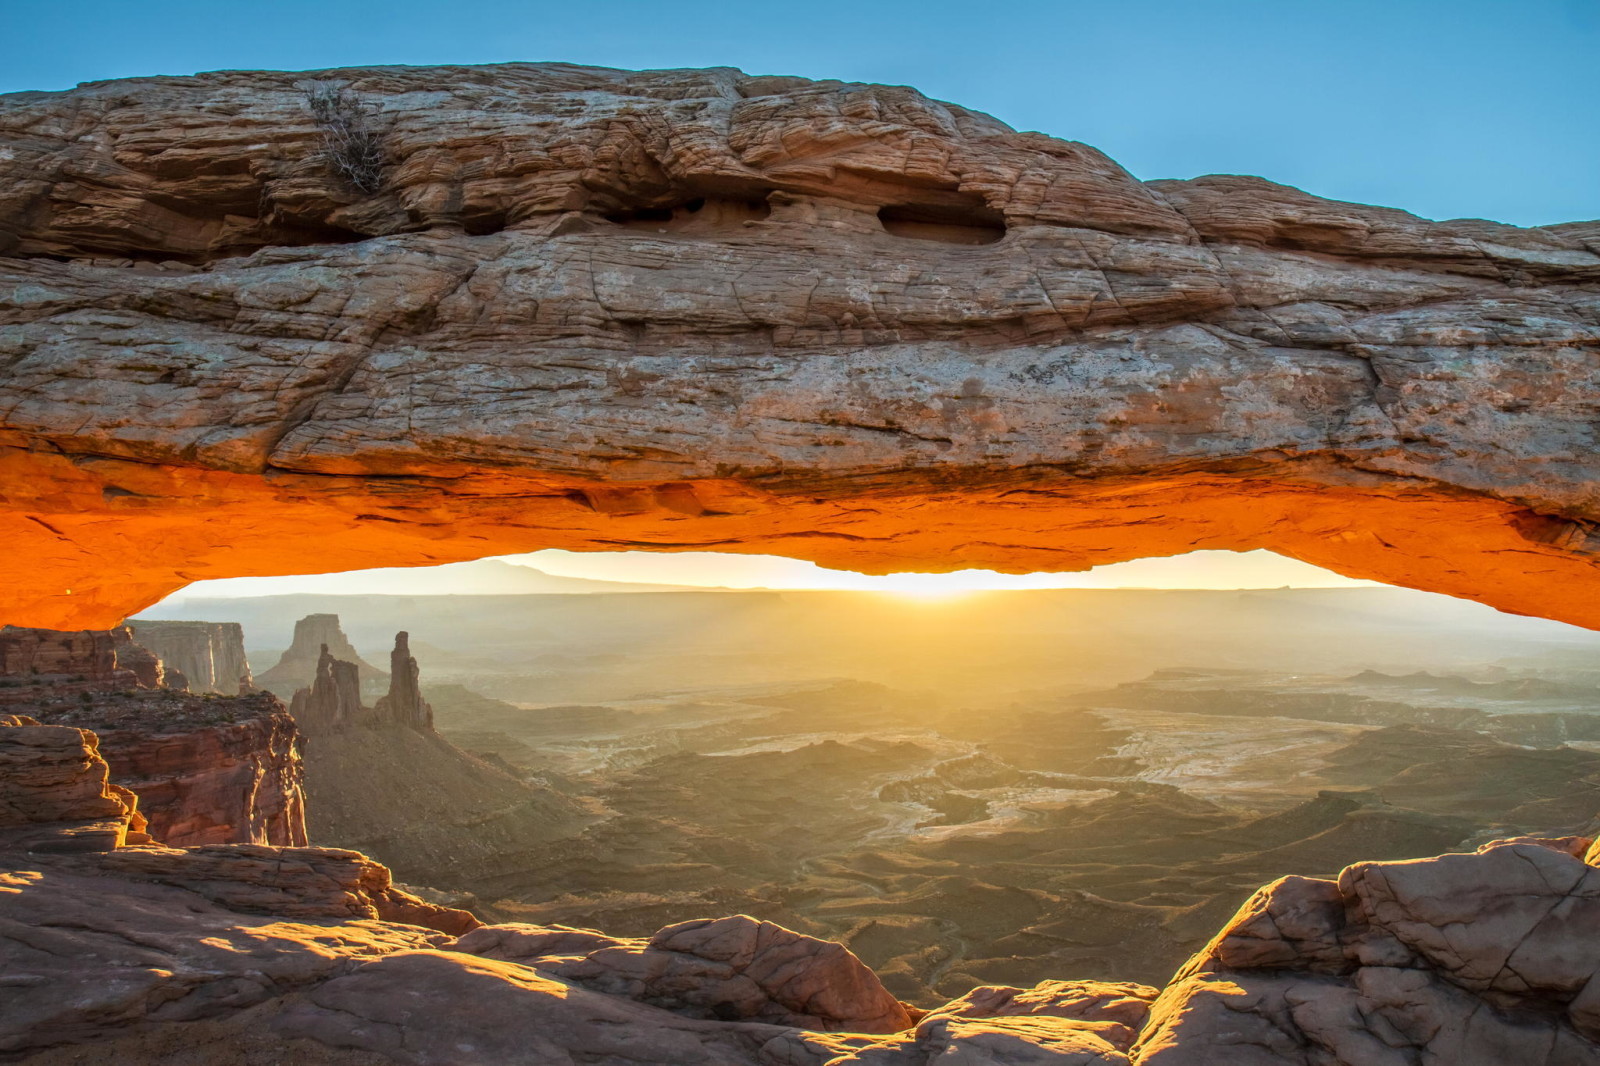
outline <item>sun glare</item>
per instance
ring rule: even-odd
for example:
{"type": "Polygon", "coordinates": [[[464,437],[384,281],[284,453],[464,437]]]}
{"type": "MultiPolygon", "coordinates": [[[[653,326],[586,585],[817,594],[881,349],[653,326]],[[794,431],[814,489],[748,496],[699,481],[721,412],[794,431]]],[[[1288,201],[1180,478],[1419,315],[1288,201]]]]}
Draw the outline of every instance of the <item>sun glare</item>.
{"type": "Polygon", "coordinates": [[[1007,574],[977,568],[943,573],[917,572],[874,575],[825,568],[809,562],[774,556],[708,553],[578,552],[551,549],[527,554],[426,568],[383,569],[319,575],[238,578],[199,582],[177,594],[178,598],[295,594],[495,594],[515,592],[621,591],[593,582],[626,582],[631,590],[684,588],[869,592],[929,603],[957,601],[976,592],[1081,588],[1211,588],[1316,587],[1370,585],[1267,552],[1202,551],[1176,557],[1144,559],[1101,566],[1082,572],[1007,574]]]}
{"type": "Polygon", "coordinates": [[[916,572],[887,575],[869,578],[876,591],[886,595],[914,602],[929,603],[947,603],[982,591],[994,591],[999,588],[994,579],[1003,577],[990,571],[961,571],[950,573],[928,573],[916,572]]]}

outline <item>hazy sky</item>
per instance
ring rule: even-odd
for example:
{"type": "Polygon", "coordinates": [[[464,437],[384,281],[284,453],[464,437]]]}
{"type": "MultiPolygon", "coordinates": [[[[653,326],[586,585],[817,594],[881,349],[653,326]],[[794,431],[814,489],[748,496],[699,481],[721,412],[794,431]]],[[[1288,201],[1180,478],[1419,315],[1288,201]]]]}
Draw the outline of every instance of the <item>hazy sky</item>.
{"type": "MultiPolygon", "coordinates": [[[[1199,588],[1344,587],[1370,584],[1264,551],[1243,552],[1201,551],[1178,557],[1147,559],[1098,567],[1082,573],[1007,575],[978,570],[941,574],[910,573],[873,576],[821,568],[811,563],[771,556],[708,553],[578,552],[547,550],[502,559],[557,575],[612,581],[739,588],[832,589],[939,596],[982,589],[1099,588],[1149,587],[1199,588]]],[[[469,563],[430,568],[426,574],[395,568],[298,577],[238,578],[196,582],[173,598],[294,594],[462,594],[507,592],[497,573],[469,563]]]]}
{"type": "Polygon", "coordinates": [[[1007,575],[986,571],[960,571],[948,574],[899,574],[876,576],[824,569],[811,563],[769,556],[740,556],[712,553],[581,553],[553,550],[506,558],[552,573],[598,579],[754,587],[790,587],[922,592],[959,591],[974,588],[1070,588],[1181,587],[1210,588],[1302,586],[1338,586],[1362,584],[1317,567],[1265,551],[1242,553],[1211,551],[1097,567],[1081,573],[1007,575]]]}
{"type": "MultiPolygon", "coordinates": [[[[987,111],[1016,127],[1095,144],[1141,178],[1255,173],[1329,197],[1402,207],[1430,218],[1484,217],[1527,226],[1600,216],[1600,0],[1057,0],[1003,3],[810,0],[802,5],[669,4],[628,0],[574,2],[274,0],[79,0],[70,4],[0,0],[7,47],[0,91],[65,88],[84,80],[233,68],[299,69],[368,64],[434,64],[553,60],[629,68],[729,65],[749,71],[914,85],[932,96],[987,111]]],[[[686,557],[574,557],[559,552],[533,561],[557,573],[686,583],[838,586],[849,581],[784,561],[708,563],[686,557]]],[[[1259,553],[1243,557],[1205,553],[1100,576],[1109,584],[1269,585],[1337,582],[1334,576],[1259,553]]]]}

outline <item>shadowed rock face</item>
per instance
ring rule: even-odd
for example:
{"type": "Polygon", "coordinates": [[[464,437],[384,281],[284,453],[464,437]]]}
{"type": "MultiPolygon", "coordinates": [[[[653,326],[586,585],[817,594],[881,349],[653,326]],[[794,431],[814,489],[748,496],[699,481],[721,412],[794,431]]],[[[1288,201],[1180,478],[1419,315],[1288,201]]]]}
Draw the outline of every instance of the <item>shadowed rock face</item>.
{"type": "Polygon", "coordinates": [[[0,98],[0,322],[0,485],[9,621],[63,627],[104,626],[194,578],[440,562],[542,547],[700,549],[778,553],[856,569],[1064,569],[1199,548],[1269,548],[1352,574],[1480,599],[1505,609],[1600,626],[1595,440],[1600,329],[1600,223],[1521,229],[1323,200],[1252,177],[1140,183],[1090,147],[1031,134],[905,88],[748,76],[727,68],[636,73],[555,64],[335,71],[382,148],[376,181],[340,179],[295,73],[243,72],[132,80],[0,98]]]}
{"type": "Polygon", "coordinates": [[[30,705],[42,699],[137,688],[158,688],[168,680],[164,666],[148,649],[136,643],[128,627],[121,626],[108,630],[57,631],[17,627],[0,627],[0,705],[30,705]]]}
{"type": "Polygon", "coordinates": [[[96,757],[106,760],[114,785],[138,795],[151,836],[163,843],[183,846],[216,843],[305,844],[305,828],[298,732],[284,705],[269,693],[218,698],[162,686],[184,677],[136,641],[127,626],[110,630],[62,632],[11,627],[0,629],[0,706],[98,740],[96,757]]]}
{"type": "Polygon", "coordinates": [[[206,844],[304,845],[306,836],[301,737],[283,703],[268,693],[219,698],[164,691],[135,690],[98,694],[90,701],[62,698],[32,704],[27,711],[44,722],[94,730],[114,782],[136,793],[151,836],[162,844],[182,847],[206,844]]]}
{"type": "Polygon", "coordinates": [[[230,695],[248,693],[253,687],[251,670],[244,648],[242,627],[238,623],[154,620],[144,621],[135,620],[128,624],[138,642],[158,656],[169,675],[175,669],[186,681],[191,692],[230,695]]]}

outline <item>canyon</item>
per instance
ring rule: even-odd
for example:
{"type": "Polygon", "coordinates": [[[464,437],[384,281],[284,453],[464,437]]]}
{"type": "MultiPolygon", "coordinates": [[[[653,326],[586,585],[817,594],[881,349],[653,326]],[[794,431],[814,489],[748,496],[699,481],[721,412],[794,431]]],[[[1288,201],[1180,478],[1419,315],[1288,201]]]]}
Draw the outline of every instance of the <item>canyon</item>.
{"type": "Polygon", "coordinates": [[[918,1066],[935,1058],[1017,1066],[1048,1062],[1092,1064],[1244,1062],[1381,1066],[1432,1059],[1472,1066],[1513,1062],[1550,1065],[1600,1062],[1595,1009],[1585,991],[1600,968],[1594,938],[1570,935],[1593,922],[1596,874],[1587,837],[1492,840],[1475,852],[1398,863],[1360,862],[1333,879],[1283,878],[1254,895],[1164,991],[1136,984],[1051,981],[1028,988],[985,986],[930,1011],[905,1007],[845,948],[745,916],[677,923],[632,940],[559,925],[483,924],[464,911],[431,904],[392,885],[387,871],[354,851],[246,844],[163,847],[142,831],[135,796],[110,784],[92,732],[8,714],[0,725],[0,953],[9,992],[0,1005],[0,1055],[38,1065],[86,1060],[128,1063],[273,1062],[286,1052],[311,1063],[554,1063],[757,1066],[918,1066]]]}
{"type": "Polygon", "coordinates": [[[546,597],[375,597],[350,611],[235,605],[222,623],[144,608],[203,578],[428,565],[549,547],[774,553],[860,570],[1062,570],[1199,548],[1270,549],[1346,573],[1597,629],[1600,222],[1520,228],[1339,203],[1247,176],[1140,182],[1104,156],[902,88],[696,70],[638,72],[513,63],[139,78],[0,98],[0,611],[0,1061],[24,1063],[699,1066],[1036,1066],[1376,1066],[1600,1063],[1597,697],[1592,635],[1462,615],[1407,627],[1367,600],[1264,591],[1231,597],[992,600],[953,632],[881,605],[759,593],[546,597]],[[371,124],[377,160],[358,174],[329,153],[329,107],[371,124]],[[1213,653],[1243,631],[1315,668],[1264,670],[1259,647],[1207,666],[1150,649],[1213,653]],[[295,628],[276,666],[251,673],[252,610],[295,628]],[[741,661],[782,630],[827,654],[741,661]],[[389,651],[387,672],[361,658],[375,625],[389,651]],[[898,664],[875,651],[885,632],[913,648],[898,664]]]}
{"type": "MultiPolygon", "coordinates": [[[[505,767],[464,752],[434,730],[433,711],[422,697],[416,660],[410,655],[405,631],[395,635],[386,692],[372,708],[362,704],[359,664],[336,658],[327,644],[322,644],[314,678],[291,698],[290,713],[307,740],[303,762],[308,806],[306,822],[310,836],[374,855],[409,883],[458,889],[524,867],[532,851],[594,819],[594,814],[569,797],[529,781],[505,767]]],[[[296,640],[313,624],[340,647],[351,648],[334,615],[313,615],[296,625],[296,640]]]]}
{"type": "MultiPolygon", "coordinates": [[[[1583,929],[1582,887],[1560,903],[1517,879],[1531,862],[1556,893],[1584,868],[1600,754],[1590,748],[1600,682],[1586,633],[1447,610],[1422,627],[1403,594],[1376,589],[1329,592],[999,594],[983,609],[932,608],[956,632],[994,617],[1086,654],[1076,676],[1101,677],[1091,632],[1116,647],[1121,624],[1148,637],[1144,656],[1165,656],[1199,616],[1212,619],[1206,655],[1260,632],[1254,655],[1289,666],[1304,655],[1344,673],[1302,675],[1186,667],[1056,696],[1000,691],[986,710],[875,682],[768,681],[532,708],[481,695],[466,685],[569,689],[614,672],[613,646],[669,684],[707,674],[704,658],[730,652],[721,611],[770,643],[731,647],[782,678],[780,647],[807,631],[856,641],[842,619],[863,609],[864,597],[795,597],[803,624],[771,612],[771,593],[613,596],[328,598],[319,627],[353,649],[391,642],[385,712],[361,694],[357,667],[323,652],[316,680],[295,700],[304,722],[310,839],[394,854],[411,865],[399,890],[487,926],[372,947],[373,931],[315,927],[360,966],[409,950],[494,962],[394,962],[338,986],[322,975],[179,1023],[148,1016],[28,1051],[25,1061],[47,1063],[92,1053],[150,1062],[192,1045],[318,1056],[362,1050],[371,1062],[504,1061],[519,1040],[530,1062],[924,1063],[933,1052],[996,1062],[1203,1062],[1220,1047],[1240,1061],[1376,1063],[1375,1032],[1401,1050],[1459,1061],[1590,1061],[1572,974],[1553,974],[1529,989],[1496,988],[1436,945],[1462,914],[1501,914],[1506,894],[1529,909],[1482,939],[1481,951],[1549,940],[1543,912],[1583,929]],[[462,764],[496,768],[506,788],[541,789],[589,815],[571,822],[535,813],[521,838],[471,837],[472,810],[429,806],[462,764]],[[904,1018],[867,1022],[872,1007],[795,1012],[796,995],[728,979],[729,960],[898,1007],[904,1018]],[[427,1036],[395,1008],[415,995],[436,999],[459,1021],[427,1036]],[[319,747],[351,737],[320,783],[312,771],[319,747]],[[1436,673],[1351,670],[1350,661],[1429,665],[1436,673]],[[392,634],[399,601],[426,640],[392,634]],[[315,812],[324,798],[367,820],[362,826],[315,812]],[[1448,872],[1406,889],[1415,866],[1448,872]],[[650,657],[639,635],[672,634],[650,657]],[[538,1019],[536,1036],[500,1013],[538,1019]],[[573,681],[542,672],[561,661],[573,681]]],[[[194,604],[196,610],[245,613],[279,642],[302,630],[304,597],[194,604]]],[[[210,848],[206,891],[235,876],[210,848]]],[[[787,654],[823,664],[838,653],[802,643],[787,654]]],[[[294,944],[274,940],[280,967],[300,966],[294,944]]]]}

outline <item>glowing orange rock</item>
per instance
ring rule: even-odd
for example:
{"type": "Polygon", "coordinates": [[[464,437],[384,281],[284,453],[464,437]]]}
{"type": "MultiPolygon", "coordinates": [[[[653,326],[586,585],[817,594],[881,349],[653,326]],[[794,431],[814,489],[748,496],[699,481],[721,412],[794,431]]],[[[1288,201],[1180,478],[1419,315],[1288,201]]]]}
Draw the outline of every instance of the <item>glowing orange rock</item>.
{"type": "Polygon", "coordinates": [[[1062,570],[1202,548],[1268,548],[1346,573],[1478,599],[1504,609],[1600,627],[1596,424],[1600,422],[1600,223],[1525,229],[1336,203],[1248,177],[1141,183],[1089,147],[1030,134],[904,89],[747,76],[726,69],[648,73],[516,64],[499,67],[352,70],[340,76],[383,116],[384,184],[372,194],[348,186],[326,165],[298,75],[256,72],[114,82],[6,102],[0,127],[0,501],[5,622],[70,629],[104,627],[197,578],[440,563],[543,547],[778,553],[858,570],[1062,570]]]}

